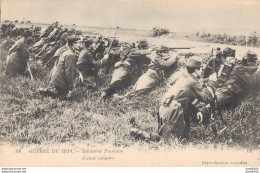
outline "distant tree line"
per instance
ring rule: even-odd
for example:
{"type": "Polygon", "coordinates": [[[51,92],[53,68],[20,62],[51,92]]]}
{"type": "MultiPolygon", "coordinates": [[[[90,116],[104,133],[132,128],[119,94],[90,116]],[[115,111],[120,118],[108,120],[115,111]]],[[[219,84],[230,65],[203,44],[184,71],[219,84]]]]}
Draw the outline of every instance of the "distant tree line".
{"type": "Polygon", "coordinates": [[[202,41],[215,43],[226,44],[237,45],[244,46],[248,46],[259,47],[260,45],[260,40],[258,35],[257,32],[255,32],[249,33],[246,37],[245,35],[241,36],[227,35],[226,33],[222,34],[213,34],[202,32],[204,33],[196,32],[195,35],[195,39],[198,41],[202,41]]]}
{"type": "Polygon", "coordinates": [[[155,37],[169,34],[170,32],[170,30],[165,28],[154,27],[152,30],[152,36],[155,37]]]}

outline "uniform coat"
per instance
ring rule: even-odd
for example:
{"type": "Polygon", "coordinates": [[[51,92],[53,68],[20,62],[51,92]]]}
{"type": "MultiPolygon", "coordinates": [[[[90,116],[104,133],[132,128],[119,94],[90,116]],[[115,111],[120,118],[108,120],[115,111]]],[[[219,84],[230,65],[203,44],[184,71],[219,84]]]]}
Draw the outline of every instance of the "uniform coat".
{"type": "Polygon", "coordinates": [[[104,60],[105,59],[97,60],[96,60],[93,54],[93,50],[90,48],[85,48],[80,52],[78,60],[76,65],[78,70],[82,73],[83,77],[83,84],[90,87],[95,87],[96,85],[96,80],[99,69],[102,66],[106,63],[104,60]]]}
{"type": "Polygon", "coordinates": [[[51,84],[60,88],[66,92],[73,89],[73,82],[75,70],[75,60],[74,49],[73,51],[71,47],[66,47],[62,49],[61,50],[60,48],[61,52],[59,52],[59,57],[56,62],[51,73],[50,78],[51,84]]]}
{"type": "Polygon", "coordinates": [[[172,57],[166,60],[160,55],[156,54],[152,61],[151,60],[148,71],[141,76],[136,83],[133,89],[133,92],[141,91],[144,92],[149,90],[155,87],[161,82],[162,82],[164,72],[163,71],[172,67],[173,69],[173,65],[176,64],[176,57],[172,57]]]}
{"type": "Polygon", "coordinates": [[[7,60],[6,64],[7,64],[6,70],[6,74],[13,75],[23,75],[25,71],[27,66],[27,62],[29,58],[29,53],[25,46],[25,38],[23,37],[17,41],[10,49],[9,52],[11,53],[7,56],[7,60]]]}
{"type": "Polygon", "coordinates": [[[159,125],[158,123],[159,135],[168,138],[173,135],[177,135],[177,137],[184,137],[188,135],[190,127],[190,123],[189,120],[192,113],[191,111],[192,103],[195,99],[208,103],[212,101],[213,97],[209,90],[201,85],[199,81],[191,74],[187,74],[182,78],[181,78],[172,86],[168,90],[163,97],[159,110],[158,119],[159,125]]]}
{"type": "Polygon", "coordinates": [[[126,48],[121,54],[121,60],[115,64],[115,69],[109,86],[105,91],[108,95],[112,95],[113,94],[118,90],[124,89],[128,87],[132,84],[136,82],[142,71],[143,65],[149,62],[149,60],[146,56],[146,54],[150,54],[148,50],[141,50],[134,48],[126,48]]]}
{"type": "Polygon", "coordinates": [[[238,99],[240,97],[245,95],[252,87],[256,86],[260,87],[260,72],[258,71],[251,75],[248,73],[246,68],[242,65],[235,65],[230,73],[228,80],[224,81],[220,79],[218,79],[217,84],[216,94],[217,98],[217,108],[222,108],[227,106],[231,103],[238,99]]]}

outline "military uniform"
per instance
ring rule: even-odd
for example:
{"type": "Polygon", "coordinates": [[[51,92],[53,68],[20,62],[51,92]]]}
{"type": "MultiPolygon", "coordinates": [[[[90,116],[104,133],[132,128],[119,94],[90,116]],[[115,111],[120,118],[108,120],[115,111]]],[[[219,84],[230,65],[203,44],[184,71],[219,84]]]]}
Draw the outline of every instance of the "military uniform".
{"type": "Polygon", "coordinates": [[[46,47],[47,48],[49,40],[47,38],[43,38],[41,39],[37,42],[35,43],[31,49],[33,51],[36,53],[39,53],[43,50],[39,48],[42,47],[45,45],[46,47]]]}
{"type": "Polygon", "coordinates": [[[51,25],[49,26],[48,26],[44,32],[40,35],[40,38],[48,36],[54,29],[54,27],[55,26],[51,25]]]}
{"type": "MultiPolygon", "coordinates": [[[[183,74],[183,77],[176,81],[174,85],[172,85],[164,95],[161,102],[158,113],[158,135],[154,134],[151,134],[147,136],[143,136],[148,140],[152,140],[156,139],[157,142],[162,137],[166,139],[170,139],[172,137],[182,138],[186,137],[189,133],[190,129],[190,120],[193,115],[197,113],[197,108],[196,110],[192,103],[196,99],[207,103],[213,101],[213,95],[211,91],[199,82],[197,78],[194,75],[195,71],[200,68],[200,62],[199,57],[192,57],[188,60],[187,64],[187,71],[189,67],[194,68],[196,70],[193,72],[188,72],[187,74],[183,74]]],[[[135,134],[140,135],[135,131],[131,134],[135,134]]]]}
{"type": "Polygon", "coordinates": [[[44,54],[42,58],[42,62],[44,63],[50,60],[51,56],[52,58],[55,53],[60,47],[60,42],[56,42],[51,45],[46,49],[46,53],[44,54]]]}
{"type": "Polygon", "coordinates": [[[256,86],[260,86],[260,72],[258,71],[251,75],[247,72],[247,70],[244,65],[238,64],[233,66],[230,70],[229,74],[223,75],[220,76],[217,81],[213,86],[216,88],[217,108],[220,109],[225,107],[237,100],[243,96],[249,91],[250,91],[250,88],[256,86]]]}
{"type": "Polygon", "coordinates": [[[68,91],[73,89],[73,80],[75,72],[75,58],[74,51],[71,47],[67,46],[62,49],[61,50],[59,57],[56,62],[52,70],[50,77],[50,83],[56,88],[58,95],[65,95],[69,92],[68,91]]]}
{"type": "Polygon", "coordinates": [[[57,59],[58,57],[59,59],[60,54],[66,49],[66,45],[64,46],[63,46],[57,49],[52,57],[48,60],[47,60],[46,64],[48,65],[46,66],[53,67],[53,63],[54,65],[57,59]]]}
{"type": "Polygon", "coordinates": [[[69,36],[67,32],[65,32],[60,36],[60,40],[67,40],[65,39],[69,36]]]}
{"type": "MultiPolygon", "coordinates": [[[[233,57],[227,57],[226,60],[225,64],[221,65],[221,67],[218,73],[216,81],[211,81],[210,79],[207,83],[207,84],[215,88],[215,100],[216,104],[214,104],[215,106],[216,111],[220,111],[226,108],[238,104],[236,103],[242,99],[250,90],[254,88],[258,89],[260,86],[260,71],[256,71],[257,68],[254,67],[254,71],[248,70],[248,66],[245,66],[245,64],[238,64],[236,63],[236,59],[233,57]]],[[[209,105],[205,104],[201,109],[200,111],[202,112],[206,119],[208,118],[210,113],[210,109],[209,105]]]]}
{"type": "Polygon", "coordinates": [[[7,63],[6,70],[6,74],[13,75],[23,75],[25,71],[27,66],[27,62],[29,58],[29,53],[25,46],[25,38],[23,37],[17,41],[9,50],[9,55],[7,56],[7,60],[6,65],[7,63]]]}
{"type": "MultiPolygon", "coordinates": [[[[153,59],[149,65],[149,68],[146,73],[143,74],[137,81],[131,92],[131,94],[136,93],[142,93],[150,91],[150,90],[158,85],[163,79],[165,74],[164,72],[170,68],[175,68],[172,66],[176,65],[177,59],[177,57],[171,57],[167,59],[165,58],[160,54],[155,54],[153,58],[151,59],[153,59]]],[[[169,70],[172,71],[172,70],[173,69],[169,70]]]]}
{"type": "Polygon", "coordinates": [[[177,81],[174,85],[170,87],[166,94],[163,97],[159,111],[159,121],[158,119],[159,125],[159,135],[163,136],[167,138],[174,134],[178,137],[185,137],[188,135],[190,126],[190,116],[196,112],[191,112],[192,108],[192,102],[196,99],[200,100],[200,101],[208,103],[212,101],[213,97],[209,90],[201,85],[201,83],[191,74],[187,74],[182,78],[177,81]]]}
{"type": "Polygon", "coordinates": [[[97,43],[97,44],[94,49],[93,52],[93,54],[96,58],[101,59],[104,53],[105,49],[104,42],[100,41],[102,42],[97,43]]]}
{"type": "Polygon", "coordinates": [[[143,65],[149,62],[149,60],[146,56],[146,54],[150,54],[148,50],[141,50],[134,48],[129,47],[125,49],[124,49],[122,53],[120,54],[121,60],[115,64],[115,69],[113,73],[111,81],[109,87],[103,92],[107,93],[104,95],[109,97],[109,96],[113,95],[116,91],[127,88],[128,87],[132,84],[136,82],[137,79],[140,75],[142,71],[143,65]]]}
{"type": "Polygon", "coordinates": [[[90,48],[85,48],[80,52],[78,60],[76,65],[78,70],[82,73],[83,77],[83,84],[86,86],[93,88],[96,86],[96,80],[99,68],[107,62],[103,59],[99,60],[96,60],[93,54],[93,50],[90,48]]]}
{"type": "Polygon", "coordinates": [[[58,30],[59,29],[55,28],[53,30],[47,37],[49,40],[53,39],[58,30]]]}

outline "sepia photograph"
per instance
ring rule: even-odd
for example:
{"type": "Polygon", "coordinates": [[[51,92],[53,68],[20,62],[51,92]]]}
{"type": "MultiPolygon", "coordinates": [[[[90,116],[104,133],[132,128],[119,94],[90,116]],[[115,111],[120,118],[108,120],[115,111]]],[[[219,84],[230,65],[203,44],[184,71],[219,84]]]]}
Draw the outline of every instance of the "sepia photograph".
{"type": "Polygon", "coordinates": [[[0,11],[0,163],[0,167],[20,167],[18,171],[26,173],[25,167],[85,167],[94,166],[101,167],[108,166],[177,167],[251,167],[243,172],[256,173],[252,167],[260,167],[260,19],[260,1],[256,0],[113,0],[1,0],[0,11]]]}

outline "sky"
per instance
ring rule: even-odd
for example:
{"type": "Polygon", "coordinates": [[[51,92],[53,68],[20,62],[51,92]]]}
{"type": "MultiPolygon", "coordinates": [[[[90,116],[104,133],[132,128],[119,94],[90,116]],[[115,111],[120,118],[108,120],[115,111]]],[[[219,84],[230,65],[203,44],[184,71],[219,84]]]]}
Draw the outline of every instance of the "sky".
{"type": "Polygon", "coordinates": [[[122,28],[137,29],[151,29],[154,27],[161,27],[168,28],[172,31],[185,31],[183,32],[201,30],[227,30],[231,29],[238,30],[245,30],[260,29],[260,1],[256,0],[201,0],[197,1],[193,0],[175,0],[171,1],[165,0],[105,0],[33,0],[2,0],[1,7],[1,21],[8,20],[30,20],[33,22],[50,23],[56,20],[64,24],[74,24],[82,26],[109,27],[113,28],[118,26],[122,28]]]}

